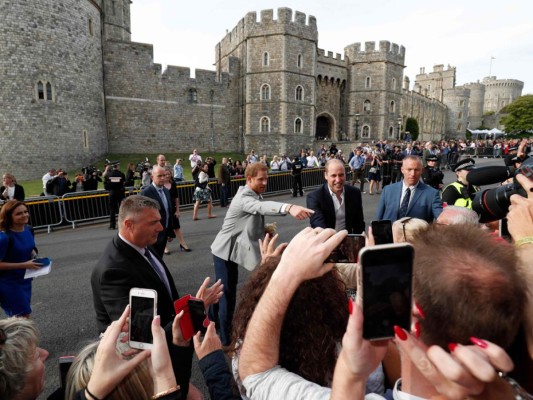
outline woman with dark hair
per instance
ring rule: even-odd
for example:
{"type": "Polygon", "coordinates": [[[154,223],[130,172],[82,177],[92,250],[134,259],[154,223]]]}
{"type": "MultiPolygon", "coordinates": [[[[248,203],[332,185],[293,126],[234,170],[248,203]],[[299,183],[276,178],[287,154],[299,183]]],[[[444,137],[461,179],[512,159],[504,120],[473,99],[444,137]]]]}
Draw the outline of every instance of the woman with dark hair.
{"type": "Polygon", "coordinates": [[[131,187],[135,186],[135,164],[131,162],[127,165],[126,175],[125,173],[126,179],[124,185],[126,187],[131,187]]]}
{"type": "Polygon", "coordinates": [[[234,175],[239,176],[245,175],[244,174],[244,169],[240,160],[236,160],[235,163],[234,171],[234,175]]]}
{"type": "MultiPolygon", "coordinates": [[[[169,190],[171,199],[172,213],[172,221],[175,234],[179,242],[180,248],[181,251],[190,252],[191,250],[188,246],[184,239],[180,224],[179,218],[180,214],[179,203],[179,196],[175,181],[173,177],[172,170],[170,167],[166,167],[166,175],[167,179],[164,185],[169,190]]],[[[165,247],[164,253],[169,255],[168,244],[167,242],[167,247],[165,247]]]]}
{"type": "Polygon", "coordinates": [[[43,264],[35,262],[33,258],[37,255],[33,232],[28,225],[29,219],[29,212],[23,201],[11,200],[5,203],[0,211],[0,304],[7,316],[14,316],[29,317],[31,313],[31,289],[32,279],[24,279],[26,269],[39,269],[43,264]]]}
{"type": "MultiPolygon", "coordinates": [[[[322,386],[330,386],[341,342],[348,319],[348,301],[343,283],[335,269],[321,277],[305,282],[300,286],[291,302],[284,320],[280,341],[279,365],[284,368],[322,386]]],[[[239,303],[233,321],[233,341],[231,347],[236,349],[237,357],[241,340],[245,336],[248,323],[268,283],[279,262],[280,257],[270,257],[256,269],[245,284],[241,291],[239,303]]],[[[237,373],[238,367],[238,358],[234,357],[234,375],[240,385],[237,373]]]]}

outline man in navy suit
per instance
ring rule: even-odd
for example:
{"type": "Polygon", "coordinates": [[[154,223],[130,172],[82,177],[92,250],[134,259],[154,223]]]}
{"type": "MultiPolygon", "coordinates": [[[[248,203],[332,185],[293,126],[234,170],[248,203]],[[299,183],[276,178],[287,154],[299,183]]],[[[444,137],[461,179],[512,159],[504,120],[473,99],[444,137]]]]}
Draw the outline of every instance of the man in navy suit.
{"type": "Polygon", "coordinates": [[[336,159],[332,159],[327,162],[325,166],[325,178],[327,182],[321,187],[308,194],[306,201],[307,207],[315,212],[311,215],[310,222],[312,227],[332,228],[338,231],[345,229],[351,234],[359,234],[365,231],[365,224],[362,206],[361,191],[357,188],[345,184],[346,179],[344,163],[336,159]]]}
{"type": "Polygon", "coordinates": [[[169,243],[175,236],[172,220],[172,204],[169,190],[164,187],[166,176],[165,168],[158,166],[154,166],[152,173],[152,184],[143,188],[140,194],[156,200],[160,204],[161,224],[164,229],[158,233],[157,241],[153,246],[159,256],[163,259],[164,251],[168,239],[169,243]]]}
{"type": "Polygon", "coordinates": [[[376,217],[377,220],[386,219],[394,221],[407,216],[415,218],[419,218],[431,223],[439,216],[442,211],[442,203],[438,191],[420,181],[422,170],[422,160],[417,156],[408,156],[404,158],[401,169],[404,179],[394,184],[386,186],[383,190],[378,206],[376,217]]]}

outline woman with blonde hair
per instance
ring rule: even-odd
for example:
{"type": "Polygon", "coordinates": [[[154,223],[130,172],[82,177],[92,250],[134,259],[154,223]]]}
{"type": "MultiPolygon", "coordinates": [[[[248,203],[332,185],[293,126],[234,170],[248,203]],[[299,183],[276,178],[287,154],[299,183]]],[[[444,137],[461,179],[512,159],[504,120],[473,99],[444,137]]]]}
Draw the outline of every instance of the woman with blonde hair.
{"type": "Polygon", "coordinates": [[[394,243],[413,242],[414,238],[419,232],[424,230],[428,228],[429,224],[424,220],[416,218],[408,217],[403,217],[393,223],[392,227],[394,243]]]}

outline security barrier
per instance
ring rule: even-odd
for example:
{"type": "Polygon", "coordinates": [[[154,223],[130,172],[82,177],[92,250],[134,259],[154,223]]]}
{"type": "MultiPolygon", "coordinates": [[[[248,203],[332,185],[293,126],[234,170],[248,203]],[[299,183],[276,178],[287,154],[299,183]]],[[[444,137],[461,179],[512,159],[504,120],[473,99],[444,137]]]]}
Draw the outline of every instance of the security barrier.
{"type": "MultiPolygon", "coordinates": [[[[49,233],[53,226],[58,226],[62,224],[70,224],[74,229],[78,223],[105,219],[109,217],[108,191],[104,190],[67,193],[60,198],[56,196],[36,197],[29,198],[25,200],[30,212],[30,223],[35,228],[47,228],[49,233]]],[[[287,192],[292,192],[292,177],[290,172],[279,172],[269,174],[266,195],[287,192]]],[[[183,181],[176,184],[181,208],[190,208],[194,205],[193,196],[195,187],[193,181],[183,181]]],[[[310,168],[302,170],[302,184],[304,188],[316,187],[324,183],[324,168],[310,168]]],[[[233,197],[241,186],[245,185],[246,181],[245,176],[234,176],[231,181],[229,197],[233,197]]],[[[211,179],[208,186],[212,191],[213,202],[218,202],[220,198],[220,187],[215,179],[211,179]]],[[[142,190],[137,187],[126,187],[125,191],[126,197],[137,194],[142,190]]],[[[349,167],[346,172],[349,173],[349,167]]]]}

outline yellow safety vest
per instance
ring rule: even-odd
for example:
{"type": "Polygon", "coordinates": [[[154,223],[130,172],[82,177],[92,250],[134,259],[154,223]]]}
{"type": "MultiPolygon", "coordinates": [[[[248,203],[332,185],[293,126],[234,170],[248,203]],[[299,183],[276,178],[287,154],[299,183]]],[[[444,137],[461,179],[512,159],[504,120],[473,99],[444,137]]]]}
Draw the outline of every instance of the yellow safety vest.
{"type": "MultiPolygon", "coordinates": [[[[472,209],[472,199],[468,198],[458,198],[453,205],[456,206],[472,209]]],[[[457,190],[462,197],[463,193],[462,195],[462,189],[465,185],[462,184],[458,182],[454,182],[450,184],[443,190],[445,190],[450,186],[452,186],[457,189],[457,190]]],[[[477,190],[479,189],[475,188],[477,192],[477,190]]]]}

